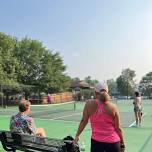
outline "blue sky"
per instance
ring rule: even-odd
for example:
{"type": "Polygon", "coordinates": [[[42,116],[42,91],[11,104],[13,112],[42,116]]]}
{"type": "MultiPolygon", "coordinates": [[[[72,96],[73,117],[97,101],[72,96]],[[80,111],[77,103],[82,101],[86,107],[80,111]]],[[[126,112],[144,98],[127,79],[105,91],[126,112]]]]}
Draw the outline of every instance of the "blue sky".
{"type": "Polygon", "coordinates": [[[27,36],[32,39],[36,39],[42,41],[45,46],[50,49],[59,52],[63,58],[65,66],[67,64],[67,73],[72,77],[79,77],[82,79],[87,76],[90,76],[94,79],[105,80],[118,77],[121,73],[122,69],[129,68],[136,71],[137,78],[138,80],[148,72],[152,71],[152,0],[128,0],[124,1],[120,0],[50,0],[0,0],[0,31],[13,36],[20,38],[27,36]]]}

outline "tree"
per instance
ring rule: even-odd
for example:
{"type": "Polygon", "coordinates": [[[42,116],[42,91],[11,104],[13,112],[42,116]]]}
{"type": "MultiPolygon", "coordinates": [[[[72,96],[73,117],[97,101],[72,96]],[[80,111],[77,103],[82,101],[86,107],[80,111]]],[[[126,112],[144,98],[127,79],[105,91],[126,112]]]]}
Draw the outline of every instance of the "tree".
{"type": "Polygon", "coordinates": [[[71,81],[74,82],[79,82],[80,80],[80,78],[76,77],[74,78],[72,78],[71,81]]]}
{"type": "Polygon", "coordinates": [[[65,73],[66,69],[66,67],[64,64],[63,60],[58,52],[55,52],[55,53],[50,50],[46,49],[41,42],[37,40],[33,40],[26,37],[20,40],[14,37],[12,37],[3,33],[0,33],[0,83],[2,84],[11,85],[16,84],[38,86],[34,88],[39,88],[39,91],[48,92],[50,93],[66,91],[69,87],[71,78],[65,73]]]}
{"type": "Polygon", "coordinates": [[[98,80],[94,79],[91,79],[91,76],[88,76],[84,78],[84,81],[88,83],[89,85],[94,87],[95,84],[98,83],[98,80]]]}
{"type": "Polygon", "coordinates": [[[18,70],[19,64],[18,60],[17,59],[15,55],[14,57],[14,51],[16,44],[16,38],[14,38],[10,36],[3,34],[5,33],[0,33],[0,83],[3,84],[15,84],[19,83],[17,81],[17,75],[16,71],[18,70]]]}
{"type": "Polygon", "coordinates": [[[64,91],[68,89],[70,84],[70,80],[71,80],[69,76],[68,76],[64,73],[66,69],[66,67],[63,63],[63,61],[58,52],[54,53],[53,53],[49,50],[45,52],[44,57],[42,60],[42,65],[41,72],[39,80],[39,85],[45,90],[52,92],[60,92],[64,91]],[[43,84],[41,83],[42,81],[43,83],[43,84]],[[45,85],[46,84],[48,85],[45,85]]]}
{"type": "Polygon", "coordinates": [[[14,51],[16,44],[16,38],[14,37],[12,37],[3,33],[0,33],[0,94],[2,95],[1,98],[2,106],[4,101],[6,105],[6,103],[8,99],[10,93],[11,94],[14,90],[14,92],[18,90],[17,74],[16,71],[17,71],[19,67],[19,63],[15,55],[14,56],[14,51]],[[6,100],[3,100],[4,99],[6,100]]]}
{"type": "Polygon", "coordinates": [[[147,97],[151,97],[152,93],[152,72],[150,72],[146,74],[141,80],[139,84],[139,89],[143,94],[149,96],[147,97]]]}
{"type": "Polygon", "coordinates": [[[108,88],[109,90],[109,94],[112,95],[116,95],[117,93],[117,84],[115,80],[114,79],[110,79],[108,80],[107,81],[108,88]]]}
{"type": "Polygon", "coordinates": [[[116,83],[117,81],[117,86],[118,90],[121,95],[124,95],[128,97],[128,96],[133,94],[135,87],[135,82],[134,78],[136,75],[135,76],[135,71],[128,68],[123,70],[122,71],[121,75],[117,78],[116,83]]]}
{"type": "Polygon", "coordinates": [[[20,41],[18,41],[18,45],[16,47],[15,52],[14,50],[15,55],[17,58],[20,64],[19,63],[20,67],[18,68],[20,68],[17,73],[18,78],[18,82],[24,84],[28,84],[36,85],[39,78],[41,69],[41,61],[44,55],[45,49],[42,45],[42,43],[36,40],[32,40],[27,38],[24,38],[20,41]]]}

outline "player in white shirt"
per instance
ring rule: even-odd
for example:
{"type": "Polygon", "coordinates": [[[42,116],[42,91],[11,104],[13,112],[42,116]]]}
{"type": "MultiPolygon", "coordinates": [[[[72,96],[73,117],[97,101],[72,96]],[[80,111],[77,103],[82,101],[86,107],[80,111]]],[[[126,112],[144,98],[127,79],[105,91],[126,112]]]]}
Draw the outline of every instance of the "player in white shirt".
{"type": "Polygon", "coordinates": [[[136,125],[137,127],[141,125],[142,113],[141,115],[142,111],[142,102],[141,97],[139,93],[139,92],[136,91],[135,94],[135,98],[133,103],[134,105],[134,111],[135,115],[136,125]]]}

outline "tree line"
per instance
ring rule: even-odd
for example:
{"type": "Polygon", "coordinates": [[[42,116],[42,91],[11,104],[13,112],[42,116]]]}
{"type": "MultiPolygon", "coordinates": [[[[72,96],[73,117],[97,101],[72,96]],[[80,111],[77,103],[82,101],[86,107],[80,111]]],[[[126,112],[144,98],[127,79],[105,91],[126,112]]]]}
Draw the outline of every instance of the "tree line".
{"type": "Polygon", "coordinates": [[[31,39],[26,37],[22,39],[18,39],[18,38],[7,35],[4,33],[0,33],[0,84],[4,86],[9,86],[8,89],[12,86],[16,86],[16,88],[19,86],[34,86],[34,87],[39,89],[39,91],[55,93],[53,92],[62,92],[69,88],[69,83],[72,79],[65,73],[66,69],[66,64],[65,66],[62,58],[58,52],[53,52],[53,51],[46,48],[40,41],[31,39]]]}
{"type": "MultiPolygon", "coordinates": [[[[38,91],[48,93],[54,93],[67,91],[69,89],[71,82],[81,80],[78,78],[72,78],[66,74],[66,70],[67,68],[62,58],[58,52],[54,52],[45,47],[41,41],[37,40],[33,40],[27,37],[20,39],[0,32],[0,85],[7,86],[7,89],[20,88],[28,89],[28,86],[33,86],[36,90],[38,87],[38,91]]],[[[147,73],[140,81],[137,85],[136,78],[135,80],[136,75],[135,71],[128,68],[122,70],[122,72],[116,80],[112,79],[107,80],[108,85],[109,87],[109,91],[111,95],[118,94],[127,96],[131,96],[136,89],[140,90],[144,94],[150,97],[152,90],[152,72],[147,73]]],[[[97,79],[92,79],[90,75],[84,78],[84,79],[89,85],[93,87],[98,81],[97,79]]]]}
{"type": "Polygon", "coordinates": [[[115,80],[113,79],[107,80],[107,82],[109,87],[109,91],[111,95],[118,95],[129,96],[133,96],[135,91],[139,91],[142,95],[147,96],[150,98],[152,97],[152,72],[148,72],[145,76],[144,75],[138,83],[136,79],[136,75],[135,71],[128,68],[125,69],[123,69],[120,76],[115,80]]]}
{"type": "MultiPolygon", "coordinates": [[[[135,91],[139,91],[142,95],[147,96],[150,98],[152,97],[152,72],[148,72],[145,76],[143,76],[139,82],[137,82],[136,77],[136,72],[133,70],[129,68],[125,68],[127,69],[123,69],[120,75],[115,79],[110,79],[106,80],[107,83],[109,88],[109,92],[111,96],[127,96],[125,97],[133,96],[135,91]]],[[[96,79],[92,79],[91,76],[88,76],[84,78],[84,82],[85,80],[90,86],[94,87],[94,85],[100,81],[96,79]]],[[[77,78],[74,78],[73,81],[78,81],[81,79],[77,78]]]]}

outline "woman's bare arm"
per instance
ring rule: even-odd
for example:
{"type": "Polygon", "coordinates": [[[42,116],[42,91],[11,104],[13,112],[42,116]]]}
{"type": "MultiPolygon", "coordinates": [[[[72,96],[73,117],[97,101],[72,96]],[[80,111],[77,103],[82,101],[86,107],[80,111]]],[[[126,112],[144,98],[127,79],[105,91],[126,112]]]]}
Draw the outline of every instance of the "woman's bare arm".
{"type": "Polygon", "coordinates": [[[120,116],[118,108],[116,106],[114,107],[115,113],[114,121],[116,130],[119,136],[121,141],[120,141],[122,146],[126,147],[124,145],[124,143],[123,130],[122,130],[120,122],[120,116]]]}
{"type": "Polygon", "coordinates": [[[88,109],[89,104],[90,103],[86,102],[83,112],[83,115],[78,128],[75,138],[75,142],[77,143],[79,139],[80,134],[81,134],[88,122],[89,118],[89,114],[88,109]]]}

